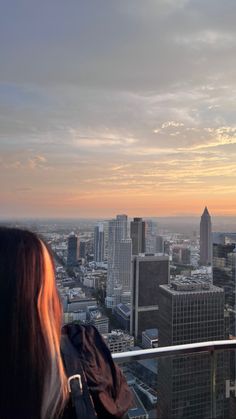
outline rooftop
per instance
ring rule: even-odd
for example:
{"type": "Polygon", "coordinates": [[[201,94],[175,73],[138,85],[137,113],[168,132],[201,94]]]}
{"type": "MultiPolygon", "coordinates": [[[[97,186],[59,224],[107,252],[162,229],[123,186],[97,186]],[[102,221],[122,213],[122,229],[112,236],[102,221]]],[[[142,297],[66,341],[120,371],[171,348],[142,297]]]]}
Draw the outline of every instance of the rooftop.
{"type": "Polygon", "coordinates": [[[180,280],[171,282],[170,284],[160,285],[160,288],[172,294],[173,294],[177,295],[181,293],[182,294],[187,293],[185,294],[194,293],[200,293],[198,292],[205,293],[213,292],[216,293],[224,293],[223,289],[215,286],[210,283],[206,282],[196,279],[189,278],[185,278],[180,280]]]}
{"type": "Polygon", "coordinates": [[[127,340],[133,339],[133,337],[127,333],[126,334],[123,330],[117,329],[115,329],[110,332],[111,333],[106,334],[106,338],[110,341],[127,340]]]}
{"type": "Polygon", "coordinates": [[[130,307],[124,304],[121,303],[117,305],[118,310],[119,310],[124,314],[127,316],[129,316],[131,312],[130,307]]]}
{"type": "Polygon", "coordinates": [[[142,332],[145,333],[149,338],[153,339],[156,339],[158,336],[158,330],[157,328],[153,328],[151,329],[147,329],[144,331],[142,332]]]}

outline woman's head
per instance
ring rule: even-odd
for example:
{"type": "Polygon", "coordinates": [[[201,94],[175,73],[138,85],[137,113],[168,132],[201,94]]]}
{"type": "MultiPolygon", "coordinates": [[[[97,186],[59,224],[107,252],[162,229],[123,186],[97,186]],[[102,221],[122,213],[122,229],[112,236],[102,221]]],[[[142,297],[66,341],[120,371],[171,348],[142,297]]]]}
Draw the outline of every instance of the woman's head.
{"type": "Polygon", "coordinates": [[[59,414],[65,403],[67,395],[66,386],[66,379],[60,355],[61,306],[55,282],[53,259],[46,245],[33,233],[18,229],[0,228],[0,333],[2,344],[2,356],[0,362],[0,416],[6,419],[16,417],[33,418],[52,418],[59,414]]]}

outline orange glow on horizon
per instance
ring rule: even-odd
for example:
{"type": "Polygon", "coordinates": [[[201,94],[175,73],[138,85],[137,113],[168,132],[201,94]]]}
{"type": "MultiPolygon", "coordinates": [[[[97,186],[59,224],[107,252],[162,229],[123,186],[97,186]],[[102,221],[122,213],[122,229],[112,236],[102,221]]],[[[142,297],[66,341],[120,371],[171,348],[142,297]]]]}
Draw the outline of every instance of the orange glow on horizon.
{"type": "MultiPolygon", "coordinates": [[[[236,195],[228,194],[221,196],[215,194],[196,192],[191,193],[177,192],[161,193],[153,195],[149,193],[120,192],[119,194],[102,191],[97,193],[85,194],[65,194],[61,193],[55,194],[52,198],[50,193],[41,196],[33,197],[27,201],[17,202],[12,201],[12,207],[18,206],[18,217],[22,217],[77,218],[94,218],[99,217],[103,218],[112,217],[118,213],[125,213],[130,216],[157,217],[191,215],[199,216],[206,204],[212,215],[220,215],[231,216],[236,215],[236,195]]],[[[7,217],[15,216],[8,211],[7,217]]]]}

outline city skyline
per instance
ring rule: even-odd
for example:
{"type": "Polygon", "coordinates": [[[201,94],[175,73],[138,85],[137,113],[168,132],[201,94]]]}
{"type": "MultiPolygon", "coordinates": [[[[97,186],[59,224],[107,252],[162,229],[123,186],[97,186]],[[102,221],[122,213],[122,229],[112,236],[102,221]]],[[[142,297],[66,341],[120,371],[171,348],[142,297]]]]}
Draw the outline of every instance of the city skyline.
{"type": "Polygon", "coordinates": [[[236,79],[234,68],[236,63],[236,33],[235,23],[236,3],[232,0],[225,3],[219,0],[133,0],[114,2],[102,0],[98,3],[79,0],[68,3],[54,0],[40,4],[28,0],[7,2],[0,0],[0,39],[1,57],[0,80],[0,217],[109,217],[122,212],[132,216],[158,216],[199,215],[206,204],[214,215],[236,215],[236,136],[235,113],[236,79]]]}

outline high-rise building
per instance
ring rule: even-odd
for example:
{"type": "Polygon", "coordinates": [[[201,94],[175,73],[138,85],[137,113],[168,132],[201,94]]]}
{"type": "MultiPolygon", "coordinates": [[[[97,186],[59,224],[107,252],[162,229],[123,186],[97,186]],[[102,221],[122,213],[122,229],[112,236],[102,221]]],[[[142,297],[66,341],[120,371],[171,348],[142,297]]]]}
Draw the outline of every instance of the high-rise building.
{"type": "Polygon", "coordinates": [[[135,219],[131,222],[130,229],[130,233],[132,241],[132,253],[133,255],[137,255],[141,253],[145,253],[145,222],[141,219],[143,218],[133,218],[135,219]]]}
{"type": "Polygon", "coordinates": [[[156,245],[157,227],[157,223],[152,220],[146,220],[145,232],[146,234],[146,247],[145,252],[148,254],[152,254],[156,253],[156,245]]]}
{"type": "Polygon", "coordinates": [[[80,258],[86,259],[84,258],[86,258],[88,249],[87,242],[83,240],[81,240],[80,243],[79,247],[80,251],[79,252],[80,258]]]}
{"type": "Polygon", "coordinates": [[[190,265],[191,263],[191,252],[190,248],[186,247],[184,247],[182,248],[181,257],[181,261],[183,265],[190,265]]]}
{"type": "Polygon", "coordinates": [[[174,263],[179,264],[186,265],[190,265],[191,261],[191,252],[189,248],[185,246],[181,245],[177,245],[172,248],[172,258],[174,263]]]}
{"type": "Polygon", "coordinates": [[[131,288],[131,270],[132,248],[132,243],[131,239],[127,238],[126,239],[122,239],[119,245],[119,256],[118,260],[119,264],[119,282],[122,287],[122,292],[130,292],[131,288]]]}
{"type": "Polygon", "coordinates": [[[94,229],[94,261],[97,262],[102,262],[104,259],[104,228],[102,223],[99,223],[94,229]]]}
{"type": "Polygon", "coordinates": [[[228,232],[213,232],[212,235],[212,243],[215,244],[223,244],[221,245],[230,244],[235,244],[236,242],[236,233],[228,232]]]}
{"type": "Polygon", "coordinates": [[[104,238],[104,261],[107,261],[108,259],[108,245],[109,229],[109,222],[110,221],[107,220],[103,221],[104,238]]]}
{"type": "Polygon", "coordinates": [[[169,255],[170,255],[171,251],[171,249],[170,242],[168,240],[164,240],[164,254],[169,255]]]}
{"type": "MultiPolygon", "coordinates": [[[[227,316],[226,319],[226,327],[227,337],[236,337],[236,233],[213,233],[213,284],[222,288],[225,293],[225,312],[227,316]]],[[[230,365],[231,363],[229,382],[235,383],[236,371],[236,351],[232,351],[230,354],[230,365]]],[[[230,411],[229,418],[236,418],[236,400],[235,397],[230,399],[230,411]]]]}
{"type": "Polygon", "coordinates": [[[169,256],[160,255],[140,255],[138,256],[134,256],[133,263],[132,294],[131,325],[131,334],[133,334],[135,338],[141,340],[142,332],[147,329],[158,328],[159,289],[159,285],[169,283],[169,256]]]}
{"type": "Polygon", "coordinates": [[[228,244],[221,244],[213,243],[213,284],[223,289],[225,293],[225,307],[228,313],[229,317],[229,332],[231,335],[236,336],[236,324],[235,320],[236,312],[236,306],[235,302],[236,294],[236,272],[235,268],[236,262],[236,252],[235,254],[236,247],[234,243],[228,244]]]}
{"type": "Polygon", "coordinates": [[[69,266],[73,266],[77,263],[78,257],[78,239],[76,235],[73,232],[69,235],[68,240],[68,246],[67,261],[67,265],[69,266]]]}
{"type": "Polygon", "coordinates": [[[93,254],[93,240],[89,239],[84,239],[86,240],[81,240],[78,246],[79,250],[78,257],[81,258],[86,259],[89,261],[91,261],[90,257],[91,258],[92,258],[91,254],[93,254]]]}
{"type": "Polygon", "coordinates": [[[109,308],[113,308],[122,301],[122,292],[126,293],[126,292],[130,291],[131,267],[132,246],[132,242],[128,235],[128,221],[126,215],[117,215],[116,219],[109,221],[108,251],[108,264],[107,287],[106,306],[109,308]]]}
{"type": "MultiPolygon", "coordinates": [[[[208,353],[194,355],[178,356],[168,359],[160,359],[158,365],[158,419],[177,419],[184,418],[188,419],[211,418],[213,398],[216,403],[216,418],[226,418],[225,413],[226,406],[224,398],[225,394],[225,382],[228,372],[228,364],[224,352],[216,355],[217,374],[215,384],[215,394],[212,393],[211,378],[211,359],[208,353]]],[[[169,285],[160,285],[159,319],[159,346],[166,346],[184,344],[196,342],[220,340],[225,338],[224,317],[224,294],[223,289],[192,279],[183,281],[175,281],[169,285]]]]}
{"type": "Polygon", "coordinates": [[[205,207],[204,211],[201,217],[200,226],[200,264],[204,266],[211,265],[212,263],[212,232],[211,217],[208,211],[207,207],[205,207]]]}
{"type": "Polygon", "coordinates": [[[158,253],[164,253],[164,240],[162,236],[161,235],[157,235],[156,238],[156,247],[155,252],[158,253]]]}

